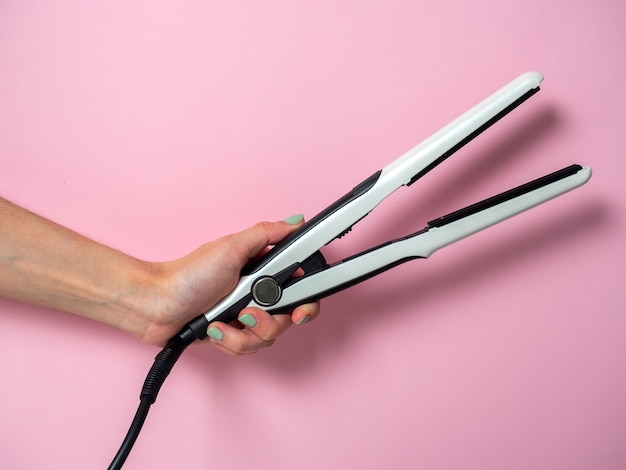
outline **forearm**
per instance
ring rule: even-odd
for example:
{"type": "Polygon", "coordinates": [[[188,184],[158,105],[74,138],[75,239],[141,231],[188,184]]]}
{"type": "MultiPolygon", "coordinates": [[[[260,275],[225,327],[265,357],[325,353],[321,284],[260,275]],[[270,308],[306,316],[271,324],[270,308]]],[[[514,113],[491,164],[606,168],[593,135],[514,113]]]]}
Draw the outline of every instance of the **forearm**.
{"type": "Polygon", "coordinates": [[[148,294],[152,291],[157,278],[152,264],[141,261],[89,239],[0,198],[0,295],[6,297],[67,311],[117,327],[140,337],[147,326],[142,315],[148,294]]]}

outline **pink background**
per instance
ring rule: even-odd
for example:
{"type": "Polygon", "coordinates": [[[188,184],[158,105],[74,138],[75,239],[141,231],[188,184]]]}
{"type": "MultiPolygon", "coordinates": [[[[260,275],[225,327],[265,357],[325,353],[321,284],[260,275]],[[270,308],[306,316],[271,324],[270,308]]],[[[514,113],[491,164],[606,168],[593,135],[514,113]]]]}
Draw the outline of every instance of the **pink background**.
{"type": "MultiPolygon", "coordinates": [[[[538,70],[547,77],[540,93],[412,188],[403,188],[355,228],[351,235],[326,249],[327,258],[337,259],[382,241],[421,229],[429,219],[575,162],[594,167],[594,176],[586,187],[437,253],[429,260],[412,262],[325,301],[322,317],[311,325],[292,328],[272,349],[247,358],[229,358],[204,343],[188,350],[169,377],[125,468],[407,469],[617,469],[626,468],[626,326],[624,193],[626,5],[620,0],[578,1],[274,1],[270,2],[62,1],[0,1],[0,194],[76,230],[140,258],[160,261],[184,255],[202,243],[265,219],[280,219],[300,211],[309,217],[481,99],[526,70],[538,70]]],[[[0,362],[0,466],[5,469],[106,468],[122,440],[136,407],[141,384],[157,350],[108,327],[58,312],[0,300],[0,341],[6,358],[0,362]]]]}

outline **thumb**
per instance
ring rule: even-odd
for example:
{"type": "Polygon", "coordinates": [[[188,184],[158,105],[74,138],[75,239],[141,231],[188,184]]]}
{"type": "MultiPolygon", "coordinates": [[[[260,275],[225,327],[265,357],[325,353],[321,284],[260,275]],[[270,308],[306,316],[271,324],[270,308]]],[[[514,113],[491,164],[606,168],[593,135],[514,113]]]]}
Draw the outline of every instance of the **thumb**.
{"type": "Polygon", "coordinates": [[[302,225],[304,221],[303,215],[299,214],[287,218],[282,221],[270,222],[260,222],[234,235],[234,240],[246,254],[248,258],[254,257],[261,253],[267,246],[274,245],[290,234],[302,225]]]}

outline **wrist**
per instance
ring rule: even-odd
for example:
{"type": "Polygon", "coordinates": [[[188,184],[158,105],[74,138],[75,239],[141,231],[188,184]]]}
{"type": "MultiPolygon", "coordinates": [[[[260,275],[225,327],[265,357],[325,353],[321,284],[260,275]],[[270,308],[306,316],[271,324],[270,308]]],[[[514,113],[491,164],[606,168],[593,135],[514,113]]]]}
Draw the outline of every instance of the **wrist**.
{"type": "Polygon", "coordinates": [[[115,312],[107,313],[107,318],[116,320],[111,325],[128,333],[144,342],[154,344],[162,344],[159,331],[163,329],[163,322],[159,321],[163,313],[167,308],[164,304],[164,292],[166,288],[165,276],[161,264],[144,261],[136,260],[132,269],[128,272],[124,287],[113,300],[110,306],[115,312]]]}

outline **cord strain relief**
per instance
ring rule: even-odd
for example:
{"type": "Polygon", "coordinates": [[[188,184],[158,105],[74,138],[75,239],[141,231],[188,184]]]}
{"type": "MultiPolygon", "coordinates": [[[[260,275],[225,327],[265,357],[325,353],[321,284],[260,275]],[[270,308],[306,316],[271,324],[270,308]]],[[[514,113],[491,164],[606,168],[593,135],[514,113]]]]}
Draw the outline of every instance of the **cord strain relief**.
{"type": "Polygon", "coordinates": [[[155,358],[155,360],[145,379],[140,396],[140,400],[149,399],[150,403],[154,403],[162,385],[180,356],[188,344],[178,335],[168,342],[155,358]]]}

